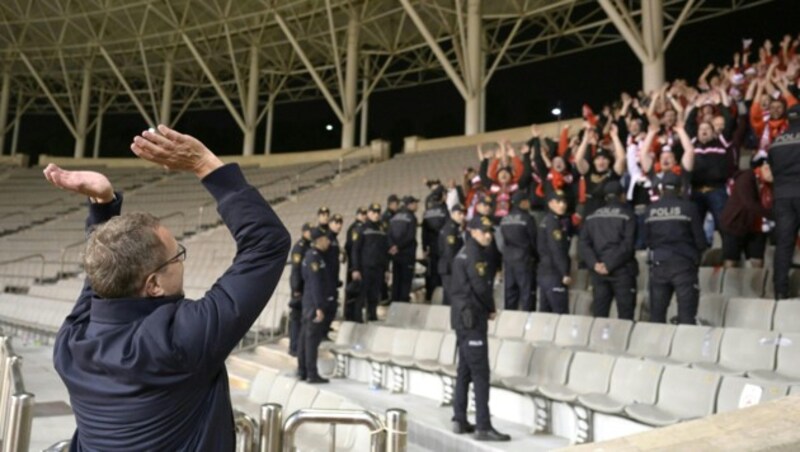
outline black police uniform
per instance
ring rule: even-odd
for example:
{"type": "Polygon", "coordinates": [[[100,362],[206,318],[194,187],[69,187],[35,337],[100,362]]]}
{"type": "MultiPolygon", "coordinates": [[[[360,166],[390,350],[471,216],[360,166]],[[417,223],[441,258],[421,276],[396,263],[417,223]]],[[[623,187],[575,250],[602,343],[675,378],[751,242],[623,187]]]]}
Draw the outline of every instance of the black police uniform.
{"type": "MultiPolygon", "coordinates": [[[[563,278],[570,275],[571,263],[569,252],[572,229],[569,216],[558,216],[550,210],[539,224],[537,235],[537,247],[540,258],[537,268],[537,277],[540,290],[539,305],[539,311],[566,314],[569,309],[569,298],[568,287],[563,284],[563,278]]],[[[563,194],[558,196],[563,198],[563,194]]]]}
{"type": "Polygon", "coordinates": [[[323,254],[326,264],[326,275],[329,279],[327,285],[328,295],[324,311],[325,319],[323,320],[325,331],[329,331],[331,324],[336,316],[338,308],[338,289],[341,285],[340,276],[340,261],[341,249],[338,239],[338,235],[328,228],[327,235],[330,241],[330,245],[327,251],[323,254]]]}
{"type": "Polygon", "coordinates": [[[616,196],[604,206],[595,208],[594,212],[586,218],[580,234],[579,251],[590,272],[594,296],[592,308],[594,317],[609,317],[612,298],[616,299],[619,318],[633,320],[636,296],[636,277],[638,273],[638,265],[635,258],[636,220],[633,210],[618,199],[622,189],[618,182],[608,182],[605,187],[605,196],[616,196]],[[596,263],[604,263],[609,274],[603,276],[593,270],[596,263]]]}
{"type": "Polygon", "coordinates": [[[291,294],[289,305],[290,309],[289,316],[289,336],[290,340],[289,351],[291,356],[296,356],[301,325],[302,315],[302,299],[303,289],[302,262],[308,249],[310,248],[310,242],[302,237],[293,247],[290,254],[291,264],[290,282],[291,294]]]}
{"type": "MultiPolygon", "coordinates": [[[[650,272],[650,322],[666,323],[666,314],[673,292],[677,294],[679,324],[694,324],[699,301],[698,274],[700,258],[707,245],[703,229],[703,222],[694,203],[680,198],[673,192],[665,191],[657,202],[648,206],[645,212],[644,239],[649,250],[650,272]]],[[[677,189],[680,185],[680,178],[672,173],[666,173],[662,180],[662,187],[677,189]]]]}
{"type": "MultiPolygon", "coordinates": [[[[360,230],[363,226],[364,222],[356,220],[348,227],[346,232],[345,245],[345,255],[347,259],[346,276],[346,284],[349,284],[352,280],[352,259],[353,243],[360,234],[360,230]]],[[[367,212],[360,207],[356,215],[367,212]]]]}
{"type": "Polygon", "coordinates": [[[451,279],[453,259],[463,246],[464,242],[462,229],[460,225],[450,218],[441,230],[439,236],[439,242],[438,246],[441,253],[438,262],[438,271],[442,280],[443,292],[443,305],[450,305],[451,293],[451,279]]]}
{"type": "Polygon", "coordinates": [[[392,258],[392,301],[409,302],[411,288],[415,269],[417,243],[416,239],[417,219],[413,212],[404,207],[392,218],[389,224],[388,234],[390,246],[396,246],[398,251],[392,258]]]}
{"type": "Polygon", "coordinates": [[[438,261],[441,255],[438,242],[439,234],[441,230],[448,220],[449,216],[446,204],[442,201],[443,189],[434,190],[434,192],[428,198],[428,202],[426,210],[423,215],[422,230],[422,235],[423,249],[428,252],[425,282],[425,297],[426,301],[430,301],[435,288],[442,285],[442,281],[438,271],[438,261]]]}
{"type": "Polygon", "coordinates": [[[791,268],[795,245],[800,227],[800,105],[792,107],[788,112],[789,130],[776,138],[769,149],[768,158],[774,179],[774,214],[776,221],[775,235],[776,243],[773,277],[774,289],[776,299],[790,298],[788,276],[791,268]]]}
{"type": "MultiPolygon", "coordinates": [[[[399,203],[399,199],[397,195],[391,194],[387,199],[387,206],[386,210],[382,213],[381,217],[381,221],[383,224],[385,230],[388,231],[389,225],[391,220],[398,211],[397,209],[393,210],[390,209],[389,206],[393,201],[399,203]]],[[[388,300],[389,298],[388,282],[384,279],[381,284],[381,300],[388,300]]]]}
{"type": "Polygon", "coordinates": [[[525,210],[521,209],[519,205],[523,200],[527,200],[527,193],[523,192],[514,194],[512,210],[500,222],[500,231],[502,235],[504,244],[503,255],[504,281],[504,299],[505,309],[514,310],[533,311],[535,307],[534,289],[535,285],[535,265],[537,258],[537,240],[535,219],[525,210]]]}
{"type": "Polygon", "coordinates": [[[372,321],[377,320],[377,307],[380,295],[381,283],[386,280],[384,276],[388,266],[388,257],[389,241],[383,223],[367,221],[362,228],[358,237],[354,240],[352,270],[360,272],[361,276],[361,295],[358,302],[351,312],[352,320],[359,322],[363,321],[362,310],[364,303],[366,303],[368,320],[372,321]]]}
{"type": "Polygon", "coordinates": [[[317,361],[319,344],[327,333],[324,320],[320,322],[315,322],[316,310],[326,310],[330,290],[328,286],[330,278],[327,274],[328,268],[322,253],[312,246],[306,253],[302,263],[302,272],[304,283],[304,289],[302,299],[302,326],[298,349],[298,374],[300,378],[312,380],[320,377],[317,368],[317,361]]]}
{"type": "MultiPolygon", "coordinates": [[[[452,263],[451,300],[451,326],[456,331],[459,356],[453,406],[454,410],[453,421],[467,424],[468,384],[472,382],[475,396],[476,418],[476,430],[491,430],[491,423],[489,409],[490,369],[488,355],[488,321],[491,314],[495,312],[492,284],[488,269],[488,256],[485,248],[468,236],[466,242],[452,263]]],[[[492,221],[486,216],[473,218],[470,223],[470,229],[479,228],[492,231],[492,221]]]]}

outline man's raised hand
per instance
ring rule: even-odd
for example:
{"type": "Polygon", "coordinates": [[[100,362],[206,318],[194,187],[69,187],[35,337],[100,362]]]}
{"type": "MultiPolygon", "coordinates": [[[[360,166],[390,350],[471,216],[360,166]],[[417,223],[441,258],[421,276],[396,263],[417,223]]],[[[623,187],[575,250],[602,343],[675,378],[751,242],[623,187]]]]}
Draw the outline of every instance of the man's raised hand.
{"type": "Polygon", "coordinates": [[[186,171],[193,172],[198,178],[202,178],[211,172],[223,165],[219,158],[201,142],[192,136],[180,133],[163,125],[158,125],[158,133],[149,130],[134,138],[131,149],[138,157],[172,170],[186,171]]]}
{"type": "Polygon", "coordinates": [[[43,171],[45,177],[50,183],[59,188],[89,197],[92,203],[106,203],[111,202],[114,198],[113,188],[110,182],[106,176],[100,173],[92,171],[74,171],[64,170],[51,162],[43,171]]]}

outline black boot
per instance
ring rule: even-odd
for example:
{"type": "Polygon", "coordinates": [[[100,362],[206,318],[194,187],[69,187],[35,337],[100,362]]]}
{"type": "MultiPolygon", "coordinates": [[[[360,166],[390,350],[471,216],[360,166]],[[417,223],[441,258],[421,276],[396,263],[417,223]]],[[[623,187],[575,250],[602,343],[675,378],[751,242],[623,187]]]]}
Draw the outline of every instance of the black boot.
{"type": "Polygon", "coordinates": [[[457,434],[472,433],[475,431],[475,426],[468,422],[456,421],[452,421],[452,431],[457,434]]]}
{"type": "Polygon", "coordinates": [[[478,441],[510,441],[511,439],[510,435],[498,432],[493,427],[487,430],[476,430],[474,435],[474,439],[478,441]]]}

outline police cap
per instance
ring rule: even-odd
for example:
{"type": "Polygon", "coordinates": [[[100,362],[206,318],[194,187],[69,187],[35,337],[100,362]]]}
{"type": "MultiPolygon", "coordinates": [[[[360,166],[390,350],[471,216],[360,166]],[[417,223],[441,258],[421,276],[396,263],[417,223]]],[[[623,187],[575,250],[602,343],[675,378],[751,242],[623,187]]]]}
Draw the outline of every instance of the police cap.
{"type": "Polygon", "coordinates": [[[479,230],[485,232],[492,232],[494,225],[490,217],[483,215],[485,216],[476,216],[471,219],[469,223],[469,229],[479,230]]]}
{"type": "Polygon", "coordinates": [[[406,206],[407,205],[419,202],[419,199],[414,197],[415,196],[408,195],[403,198],[403,202],[406,206]]]}
{"type": "Polygon", "coordinates": [[[671,171],[666,171],[662,176],[660,183],[664,188],[675,190],[681,186],[681,179],[678,175],[671,171]]]}
{"type": "Polygon", "coordinates": [[[546,199],[548,202],[553,200],[566,201],[566,194],[563,190],[559,189],[553,189],[555,190],[550,190],[548,191],[546,199]]]}
{"type": "Polygon", "coordinates": [[[451,214],[453,212],[458,212],[465,213],[465,209],[463,205],[459,203],[460,204],[455,204],[450,210],[451,214]]]}
{"type": "Polygon", "coordinates": [[[607,196],[617,196],[623,192],[623,188],[621,184],[618,180],[611,180],[604,185],[604,194],[607,196]]]}
{"type": "Polygon", "coordinates": [[[330,209],[326,206],[320,206],[317,213],[318,215],[326,213],[330,214],[330,209]]]}
{"type": "Polygon", "coordinates": [[[317,227],[316,227],[311,230],[311,240],[316,240],[327,235],[326,231],[321,228],[317,227]]]}
{"type": "Polygon", "coordinates": [[[368,208],[369,211],[380,213],[382,210],[381,205],[378,203],[372,203],[368,208]]]}
{"type": "Polygon", "coordinates": [[[343,217],[341,214],[337,213],[333,215],[331,221],[334,222],[339,223],[343,223],[343,217]]]}

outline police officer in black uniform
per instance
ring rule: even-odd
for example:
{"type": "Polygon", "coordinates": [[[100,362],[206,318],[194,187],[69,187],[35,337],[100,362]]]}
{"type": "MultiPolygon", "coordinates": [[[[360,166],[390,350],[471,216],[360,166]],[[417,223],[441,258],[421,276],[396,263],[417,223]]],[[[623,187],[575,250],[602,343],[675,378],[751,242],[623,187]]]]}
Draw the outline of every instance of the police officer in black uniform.
{"type": "Polygon", "coordinates": [[[463,237],[465,213],[465,209],[460,203],[452,207],[449,220],[441,229],[438,239],[438,247],[441,253],[438,262],[438,271],[442,280],[443,294],[443,305],[450,305],[451,293],[450,283],[451,279],[452,264],[455,257],[462,247],[464,242],[463,237]]]}
{"type": "Polygon", "coordinates": [[[425,297],[426,301],[430,301],[435,288],[442,285],[442,281],[438,271],[438,261],[441,255],[441,251],[438,245],[439,233],[450,217],[444,200],[445,190],[441,185],[436,185],[432,192],[426,199],[426,209],[423,214],[422,233],[423,250],[427,257],[427,264],[425,282],[425,297]]]}
{"type": "Polygon", "coordinates": [[[789,109],[787,115],[789,127],[785,133],[777,137],[769,149],[768,158],[774,179],[774,213],[776,221],[775,237],[776,243],[773,274],[774,289],[776,300],[784,299],[796,294],[790,294],[788,277],[792,263],[798,232],[800,228],[800,105],[796,105],[789,109]]]}
{"type": "Polygon", "coordinates": [[[325,332],[330,331],[330,327],[337,314],[339,297],[339,289],[342,285],[340,279],[340,270],[342,257],[342,253],[338,238],[343,226],[343,216],[337,213],[332,215],[328,227],[327,235],[330,241],[330,245],[327,251],[323,254],[327,267],[327,274],[330,279],[328,286],[329,292],[329,297],[325,312],[325,332]]]}
{"type": "Polygon", "coordinates": [[[488,255],[486,249],[492,241],[493,222],[488,216],[476,216],[470,222],[470,232],[465,244],[456,256],[452,266],[452,287],[451,326],[456,331],[459,356],[453,407],[453,431],[460,434],[475,431],[475,439],[486,441],[509,441],[510,437],[497,431],[492,427],[489,409],[490,371],[488,355],[488,321],[494,318],[496,314],[493,296],[493,283],[488,271],[488,255]],[[468,388],[471,381],[475,396],[476,422],[474,426],[467,421],[468,388]]]}
{"type": "Polygon", "coordinates": [[[533,311],[535,307],[535,300],[532,295],[535,284],[535,263],[538,258],[537,251],[536,223],[529,212],[530,204],[527,192],[519,191],[512,196],[512,210],[501,220],[499,229],[504,241],[503,260],[505,293],[504,297],[505,309],[514,310],[533,311]]]}
{"type": "MultiPolygon", "coordinates": [[[[399,209],[399,197],[395,194],[388,195],[386,209],[381,216],[381,221],[383,222],[385,230],[388,230],[390,222],[399,209]]],[[[384,279],[381,285],[381,300],[389,300],[388,282],[384,279]]]]}
{"type": "MultiPolygon", "coordinates": [[[[484,193],[479,195],[475,208],[475,216],[489,216],[494,223],[497,218],[493,215],[494,210],[492,197],[484,193]]],[[[494,282],[494,279],[501,266],[502,260],[502,256],[494,239],[489,246],[487,251],[489,254],[489,272],[494,282]]]]}
{"type": "Polygon", "coordinates": [[[606,204],[595,208],[594,212],[587,217],[582,227],[579,243],[579,252],[590,271],[594,295],[592,309],[594,317],[609,317],[612,298],[616,299],[619,318],[633,320],[636,296],[636,277],[638,273],[638,266],[635,256],[636,218],[632,209],[622,201],[623,188],[618,181],[612,180],[605,183],[603,187],[606,204]]]}
{"type": "Polygon", "coordinates": [[[570,272],[571,268],[571,262],[569,251],[572,232],[571,222],[567,212],[567,200],[565,192],[561,190],[551,190],[546,193],[547,204],[549,211],[540,223],[537,235],[537,247],[540,258],[537,270],[537,274],[540,291],[540,304],[539,311],[563,314],[568,313],[569,303],[568,286],[571,282],[570,272]]]}
{"type": "Polygon", "coordinates": [[[358,236],[354,238],[352,258],[352,280],[361,282],[361,295],[351,310],[346,314],[347,318],[357,322],[363,322],[363,309],[365,302],[367,309],[367,320],[372,321],[377,320],[377,307],[380,295],[381,284],[385,279],[385,274],[388,268],[389,261],[388,257],[389,243],[384,224],[381,220],[381,207],[379,203],[374,203],[369,206],[367,213],[367,220],[359,232],[358,236]]]}
{"type": "Polygon", "coordinates": [[[415,213],[417,209],[419,200],[412,196],[405,196],[403,200],[403,207],[392,218],[389,224],[388,234],[390,247],[389,253],[392,257],[392,301],[409,302],[415,267],[417,242],[416,238],[418,222],[415,213]]]}
{"type": "Polygon", "coordinates": [[[650,272],[650,322],[665,323],[667,310],[674,291],[677,295],[678,307],[678,319],[680,324],[694,324],[699,302],[698,274],[700,259],[707,245],[703,229],[703,221],[699,215],[695,204],[680,197],[681,178],[670,171],[663,175],[660,188],[661,198],[657,202],[648,206],[645,212],[644,236],[646,245],[649,250],[650,272]]]}
{"type": "Polygon", "coordinates": [[[327,233],[329,228],[330,214],[330,209],[326,206],[322,206],[318,208],[317,217],[317,226],[327,233]]]}
{"type": "Polygon", "coordinates": [[[367,219],[367,209],[364,207],[358,207],[355,214],[355,221],[347,228],[345,243],[345,254],[347,262],[347,266],[346,283],[350,283],[352,280],[352,254],[354,241],[358,238],[360,231],[367,219]]]}
{"type": "Polygon", "coordinates": [[[302,271],[304,286],[302,301],[302,325],[298,349],[298,378],[309,383],[328,383],[328,380],[321,377],[318,372],[317,361],[319,344],[326,335],[324,319],[330,290],[328,286],[330,279],[323,255],[328,250],[330,242],[327,232],[318,226],[311,231],[311,245],[302,262],[302,271]]]}
{"type": "Polygon", "coordinates": [[[291,294],[289,305],[290,310],[289,315],[289,336],[290,340],[289,351],[290,356],[297,356],[297,350],[302,317],[302,297],[303,291],[302,262],[305,255],[310,246],[312,225],[309,222],[302,225],[302,236],[293,247],[290,254],[291,264],[290,282],[291,294]]]}

